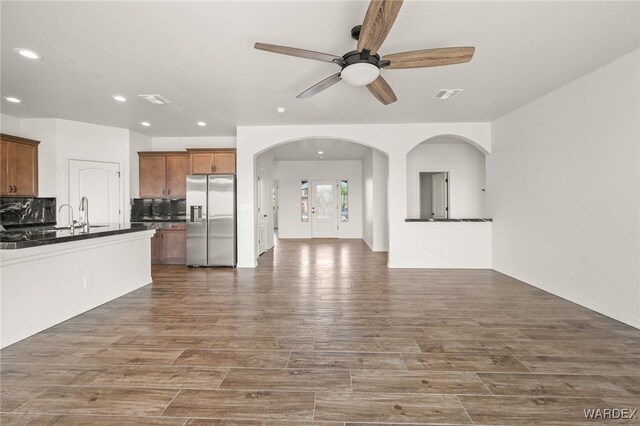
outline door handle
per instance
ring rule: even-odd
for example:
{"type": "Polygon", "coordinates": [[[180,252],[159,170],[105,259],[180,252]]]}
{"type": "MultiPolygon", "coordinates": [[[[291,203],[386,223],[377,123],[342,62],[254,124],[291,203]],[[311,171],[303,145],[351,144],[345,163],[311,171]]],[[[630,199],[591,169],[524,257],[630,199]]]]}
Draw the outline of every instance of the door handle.
{"type": "Polygon", "coordinates": [[[13,192],[13,188],[12,185],[9,185],[9,193],[12,193],[13,192]]]}
{"type": "Polygon", "coordinates": [[[212,164],[211,168],[211,172],[214,172],[214,167],[212,164]]]}
{"type": "Polygon", "coordinates": [[[14,184],[13,188],[13,192],[16,193],[17,193],[17,188],[14,184]]]}
{"type": "Polygon", "coordinates": [[[171,195],[171,192],[169,188],[168,193],[168,195],[171,195]]]}
{"type": "Polygon", "coordinates": [[[165,195],[165,191],[163,188],[162,194],[165,195]]]}

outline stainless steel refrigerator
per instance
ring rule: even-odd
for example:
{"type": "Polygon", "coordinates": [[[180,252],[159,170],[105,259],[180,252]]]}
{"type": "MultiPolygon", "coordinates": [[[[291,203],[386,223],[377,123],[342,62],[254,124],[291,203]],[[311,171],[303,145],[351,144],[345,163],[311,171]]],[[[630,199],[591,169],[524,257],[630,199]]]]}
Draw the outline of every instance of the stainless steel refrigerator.
{"type": "Polygon", "coordinates": [[[187,266],[236,266],[237,251],[236,232],[236,179],[234,175],[188,175],[187,180],[187,240],[186,244],[187,258],[187,266]]]}

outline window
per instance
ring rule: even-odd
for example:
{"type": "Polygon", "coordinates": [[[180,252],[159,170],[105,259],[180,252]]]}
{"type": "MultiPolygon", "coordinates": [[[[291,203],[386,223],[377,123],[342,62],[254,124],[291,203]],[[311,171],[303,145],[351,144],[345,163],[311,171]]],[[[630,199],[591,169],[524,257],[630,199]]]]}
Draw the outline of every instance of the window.
{"type": "Polygon", "coordinates": [[[301,222],[309,222],[308,206],[309,194],[308,195],[309,189],[308,180],[301,180],[301,222]]]}
{"type": "Polygon", "coordinates": [[[348,222],[349,213],[348,208],[348,180],[340,180],[340,204],[341,222],[348,222]]]}

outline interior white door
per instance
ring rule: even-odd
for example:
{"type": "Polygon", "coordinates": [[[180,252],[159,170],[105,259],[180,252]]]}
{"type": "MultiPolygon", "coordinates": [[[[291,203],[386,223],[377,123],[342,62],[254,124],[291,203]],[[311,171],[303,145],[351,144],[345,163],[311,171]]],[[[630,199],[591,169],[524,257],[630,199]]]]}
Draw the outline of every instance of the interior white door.
{"type": "Polygon", "coordinates": [[[432,205],[434,218],[448,218],[448,205],[447,182],[447,173],[437,173],[432,175],[432,193],[433,201],[432,205]]]}
{"type": "Polygon", "coordinates": [[[78,218],[78,209],[81,197],[86,196],[89,202],[88,219],[91,224],[123,223],[121,190],[120,167],[119,163],[98,161],[76,160],[71,159],[69,163],[69,204],[74,208],[74,218],[78,218]]]}
{"type": "Polygon", "coordinates": [[[266,211],[268,205],[266,201],[266,173],[264,169],[258,168],[257,172],[258,180],[257,185],[258,189],[257,200],[258,230],[258,242],[259,254],[266,252],[267,243],[266,232],[267,210],[266,211]]]}
{"type": "Polygon", "coordinates": [[[311,192],[311,212],[312,238],[338,238],[337,225],[338,212],[337,193],[337,181],[312,181],[311,192]]]}

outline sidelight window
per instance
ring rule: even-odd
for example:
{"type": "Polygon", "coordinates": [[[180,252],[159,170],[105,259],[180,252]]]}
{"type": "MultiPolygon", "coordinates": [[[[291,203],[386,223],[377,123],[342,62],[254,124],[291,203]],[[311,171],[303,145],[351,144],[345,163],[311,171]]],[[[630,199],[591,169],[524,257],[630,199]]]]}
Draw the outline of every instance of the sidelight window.
{"type": "Polygon", "coordinates": [[[348,180],[341,180],[339,185],[340,193],[340,206],[341,222],[348,222],[349,217],[348,194],[348,180]]]}
{"type": "Polygon", "coordinates": [[[301,222],[309,222],[309,184],[308,180],[302,180],[301,183],[301,222]]]}

